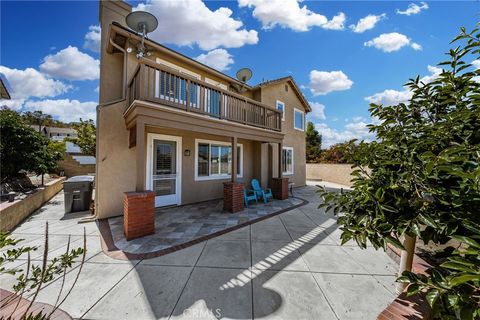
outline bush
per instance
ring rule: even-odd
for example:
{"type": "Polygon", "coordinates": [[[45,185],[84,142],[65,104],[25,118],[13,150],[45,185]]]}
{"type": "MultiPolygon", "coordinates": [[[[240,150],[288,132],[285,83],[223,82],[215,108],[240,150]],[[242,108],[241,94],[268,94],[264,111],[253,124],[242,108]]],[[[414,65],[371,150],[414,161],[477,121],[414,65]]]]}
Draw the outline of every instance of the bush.
{"type": "Polygon", "coordinates": [[[439,64],[445,68],[435,81],[423,84],[418,76],[406,84],[413,94],[408,104],[401,104],[394,106],[370,105],[371,115],[378,118],[381,123],[368,126],[378,139],[360,150],[354,157],[354,180],[352,192],[342,194],[322,193],[327,211],[332,208],[335,213],[346,212],[337,220],[341,227],[343,243],[352,239],[361,247],[365,248],[368,240],[375,248],[385,248],[388,242],[404,250],[399,240],[403,236],[422,239],[426,244],[430,241],[440,245],[451,239],[459,240],[465,249],[453,251],[445,263],[430,269],[427,277],[407,272],[398,280],[409,284],[408,293],[413,295],[424,291],[435,314],[443,319],[480,319],[480,121],[480,70],[473,70],[468,62],[479,58],[480,33],[478,28],[468,34],[463,27],[461,33],[454,41],[464,43],[448,52],[449,60],[439,64]],[[362,167],[370,167],[371,173],[363,172],[362,167]]]}
{"type": "Polygon", "coordinates": [[[22,171],[34,172],[37,174],[42,174],[52,172],[56,169],[57,161],[63,157],[64,149],[62,149],[61,144],[51,142],[49,139],[43,136],[24,122],[21,116],[16,112],[5,107],[0,110],[0,122],[1,132],[0,149],[1,175],[2,181],[18,177],[22,175],[22,171]]]}

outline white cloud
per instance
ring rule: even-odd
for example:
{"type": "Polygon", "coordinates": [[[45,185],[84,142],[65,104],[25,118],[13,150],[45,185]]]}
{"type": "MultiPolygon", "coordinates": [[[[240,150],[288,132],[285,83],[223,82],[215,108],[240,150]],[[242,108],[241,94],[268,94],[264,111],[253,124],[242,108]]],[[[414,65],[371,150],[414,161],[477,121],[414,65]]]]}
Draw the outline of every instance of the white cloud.
{"type": "Polygon", "coordinates": [[[412,93],[408,90],[404,90],[400,91],[391,89],[388,89],[384,91],[365,98],[369,103],[381,104],[386,106],[390,106],[408,102],[411,97],[412,97],[412,93]]]}
{"type": "Polygon", "coordinates": [[[331,20],[326,23],[322,25],[322,28],[332,30],[343,30],[345,26],[346,16],[343,12],[339,12],[336,16],[334,16],[331,20]]]}
{"type": "Polygon", "coordinates": [[[375,135],[372,133],[370,133],[367,127],[368,123],[364,121],[354,121],[346,124],[343,130],[331,128],[325,123],[316,123],[315,126],[316,130],[322,135],[322,148],[327,148],[335,144],[345,142],[353,139],[364,140],[368,142],[375,140],[375,135]]]}
{"type": "Polygon", "coordinates": [[[326,119],[325,112],[325,105],[322,104],[317,102],[309,102],[310,106],[311,106],[312,110],[307,116],[310,118],[314,118],[313,121],[316,120],[324,120],[326,119]]]}
{"type": "Polygon", "coordinates": [[[53,55],[49,55],[44,58],[43,62],[40,66],[41,71],[53,77],[71,80],[94,80],[99,78],[99,60],[95,59],[88,54],[80,52],[77,47],[68,46],[68,47],[60,51],[53,55]]]}
{"type": "Polygon", "coordinates": [[[370,14],[365,17],[360,19],[357,23],[356,25],[350,25],[350,30],[351,28],[353,32],[358,33],[362,33],[368,30],[373,29],[378,22],[386,18],[386,14],[384,13],[380,15],[378,15],[370,14]]]}
{"type": "Polygon", "coordinates": [[[425,84],[429,83],[436,79],[441,74],[442,70],[442,68],[434,66],[428,65],[427,68],[430,73],[430,75],[426,75],[419,80],[425,84]]]}
{"type": "Polygon", "coordinates": [[[402,11],[398,9],[396,11],[397,14],[406,15],[408,16],[420,13],[423,10],[425,10],[429,8],[428,4],[425,2],[420,2],[420,5],[418,5],[414,3],[410,3],[407,8],[406,10],[402,11]]]}
{"type": "Polygon", "coordinates": [[[420,44],[413,42],[412,41],[411,45],[410,45],[413,50],[417,51],[421,51],[423,48],[420,44]]]}
{"type": "Polygon", "coordinates": [[[91,50],[95,52],[100,52],[101,31],[101,30],[100,26],[91,25],[93,26],[89,26],[89,30],[85,35],[84,39],[85,39],[83,46],[85,48],[91,50]]]}
{"type": "Polygon", "coordinates": [[[247,44],[256,44],[258,41],[258,31],[245,29],[242,22],[233,18],[231,9],[225,7],[221,7],[214,11],[210,10],[201,0],[153,0],[140,4],[133,10],[145,10],[155,15],[159,21],[158,28],[148,36],[161,43],[172,43],[180,46],[197,44],[202,50],[210,50],[220,47],[240,47],[247,44]]]}
{"type": "Polygon", "coordinates": [[[84,119],[96,119],[96,107],[98,103],[93,101],[83,102],[77,100],[63,99],[56,100],[48,99],[47,100],[33,101],[26,101],[22,109],[31,111],[36,110],[40,110],[53,116],[53,117],[65,122],[79,121],[80,118],[84,119]]]}
{"type": "Polygon", "coordinates": [[[4,66],[0,66],[0,72],[4,74],[8,81],[12,89],[11,95],[13,99],[22,99],[30,97],[39,97],[39,98],[56,96],[66,92],[72,87],[60,81],[52,79],[32,68],[27,68],[23,70],[9,68],[4,66]]]}
{"type": "Polygon", "coordinates": [[[20,111],[25,101],[25,99],[21,98],[23,99],[0,99],[0,106],[6,106],[11,109],[18,111],[20,111]]]}
{"type": "Polygon", "coordinates": [[[403,47],[407,46],[411,46],[415,50],[420,50],[423,48],[417,43],[412,42],[408,37],[402,34],[395,32],[392,33],[386,33],[379,36],[371,40],[364,43],[364,46],[370,47],[374,47],[378,49],[388,53],[400,50],[403,47]]]}
{"type": "MultiPolygon", "coordinates": [[[[406,89],[400,91],[391,89],[388,89],[376,94],[364,98],[370,103],[381,104],[387,106],[397,105],[401,103],[406,103],[410,100],[412,96],[412,92],[406,89]]],[[[425,76],[419,80],[425,84],[433,81],[439,76],[442,71],[439,67],[428,65],[427,68],[430,74],[425,76]]]]}
{"type": "Polygon", "coordinates": [[[228,50],[222,49],[215,49],[204,54],[201,54],[195,58],[198,61],[205,64],[210,66],[218,70],[223,71],[228,70],[230,65],[234,63],[233,56],[226,51],[228,50]]]}
{"type": "Polygon", "coordinates": [[[99,86],[97,86],[94,90],[95,93],[99,93],[99,86]]]}
{"type": "Polygon", "coordinates": [[[475,69],[480,69],[480,59],[479,59],[472,61],[471,64],[475,69]]]}
{"type": "Polygon", "coordinates": [[[326,16],[314,12],[308,9],[306,5],[301,7],[298,0],[238,0],[239,7],[253,7],[253,16],[259,20],[262,24],[264,29],[271,29],[278,25],[285,28],[289,28],[295,31],[307,31],[312,27],[321,27],[327,29],[341,30],[344,28],[345,14],[339,13],[329,21],[326,16]]]}
{"type": "Polygon", "coordinates": [[[314,96],[323,95],[335,91],[340,91],[350,89],[354,82],[350,80],[346,74],[341,71],[330,71],[332,72],[324,71],[312,70],[310,73],[310,81],[309,86],[310,90],[314,96]]]}

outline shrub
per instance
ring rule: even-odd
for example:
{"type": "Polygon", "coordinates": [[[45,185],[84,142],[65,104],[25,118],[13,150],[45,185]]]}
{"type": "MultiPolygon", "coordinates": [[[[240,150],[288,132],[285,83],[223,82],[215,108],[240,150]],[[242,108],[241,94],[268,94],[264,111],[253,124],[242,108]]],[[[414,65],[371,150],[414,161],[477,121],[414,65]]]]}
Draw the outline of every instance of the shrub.
{"type": "Polygon", "coordinates": [[[392,106],[370,105],[371,115],[378,118],[380,123],[368,126],[378,139],[358,152],[353,160],[356,169],[352,192],[342,194],[322,193],[327,211],[332,208],[335,213],[346,212],[338,219],[342,232],[342,243],[354,239],[360,247],[365,248],[368,240],[375,248],[385,248],[388,242],[404,250],[399,237],[421,238],[424,242],[445,243],[452,238],[460,241],[467,248],[454,251],[444,264],[430,268],[428,276],[420,276],[406,271],[398,281],[410,284],[407,292],[412,295],[424,291],[435,314],[443,319],[480,319],[480,124],[480,70],[474,70],[468,62],[479,58],[480,36],[479,28],[469,33],[462,27],[461,34],[453,40],[462,44],[448,52],[449,60],[438,64],[445,69],[431,83],[423,83],[418,76],[406,84],[413,94],[409,102],[392,106]],[[371,173],[364,172],[362,167],[370,167],[371,173]]]}

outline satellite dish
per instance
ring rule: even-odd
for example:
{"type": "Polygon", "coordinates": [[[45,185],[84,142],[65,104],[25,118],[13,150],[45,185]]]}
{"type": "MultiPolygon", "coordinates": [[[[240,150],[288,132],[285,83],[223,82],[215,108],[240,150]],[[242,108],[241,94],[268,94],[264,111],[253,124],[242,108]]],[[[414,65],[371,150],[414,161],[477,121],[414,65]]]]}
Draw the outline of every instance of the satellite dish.
{"type": "Polygon", "coordinates": [[[126,22],[130,29],[140,33],[145,34],[149,33],[155,30],[158,25],[158,21],[155,16],[154,16],[148,12],[144,11],[137,11],[129,13],[126,17],[126,22]]]}
{"type": "Polygon", "coordinates": [[[238,71],[237,70],[236,76],[238,80],[244,83],[245,83],[249,80],[250,80],[253,74],[251,70],[252,69],[247,68],[243,68],[238,71]]]}
{"type": "Polygon", "coordinates": [[[126,18],[126,22],[130,29],[142,34],[142,38],[141,42],[137,47],[137,58],[139,59],[149,54],[144,44],[145,39],[147,34],[155,30],[158,26],[158,22],[157,18],[153,15],[145,11],[136,11],[128,14],[126,18]]]}

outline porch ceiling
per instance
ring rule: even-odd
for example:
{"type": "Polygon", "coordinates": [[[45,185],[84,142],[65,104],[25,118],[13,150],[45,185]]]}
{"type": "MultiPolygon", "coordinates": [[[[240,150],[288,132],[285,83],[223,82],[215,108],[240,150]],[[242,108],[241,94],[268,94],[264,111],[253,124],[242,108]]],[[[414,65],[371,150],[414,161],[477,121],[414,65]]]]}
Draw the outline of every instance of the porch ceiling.
{"type": "Polygon", "coordinates": [[[234,137],[262,142],[279,143],[283,141],[284,134],[282,133],[232,122],[199,114],[191,113],[165,106],[144,101],[135,100],[132,104],[126,111],[124,115],[126,125],[128,129],[133,128],[138,122],[145,126],[151,126],[195,132],[223,136],[234,137]]]}

